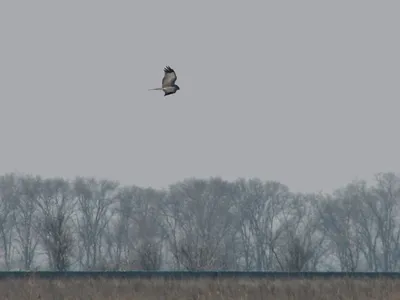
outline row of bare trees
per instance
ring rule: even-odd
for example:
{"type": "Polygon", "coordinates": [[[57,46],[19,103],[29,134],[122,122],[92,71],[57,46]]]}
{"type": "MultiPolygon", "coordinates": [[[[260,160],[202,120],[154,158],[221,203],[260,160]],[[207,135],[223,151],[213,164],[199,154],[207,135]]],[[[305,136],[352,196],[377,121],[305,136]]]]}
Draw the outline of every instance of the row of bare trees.
{"type": "Polygon", "coordinates": [[[112,181],[78,177],[71,182],[58,177],[52,179],[16,174],[7,174],[0,177],[0,261],[2,270],[22,269],[59,270],[239,270],[314,271],[332,270],[353,271],[400,271],[400,178],[393,173],[376,174],[374,184],[370,187],[363,181],[355,181],[329,195],[291,193],[288,187],[278,182],[239,179],[231,183],[215,177],[207,180],[191,178],[172,185],[166,190],[159,190],[134,186],[122,186],[112,181]]]}

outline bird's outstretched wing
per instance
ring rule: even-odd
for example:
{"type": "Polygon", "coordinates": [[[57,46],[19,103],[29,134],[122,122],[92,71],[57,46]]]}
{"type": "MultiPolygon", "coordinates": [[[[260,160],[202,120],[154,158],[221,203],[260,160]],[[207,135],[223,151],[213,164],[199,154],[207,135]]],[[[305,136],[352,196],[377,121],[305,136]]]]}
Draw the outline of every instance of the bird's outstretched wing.
{"type": "Polygon", "coordinates": [[[177,80],[177,77],[175,72],[171,67],[167,66],[164,69],[165,74],[164,75],[162,82],[162,87],[168,87],[174,85],[176,80],[177,80]]]}

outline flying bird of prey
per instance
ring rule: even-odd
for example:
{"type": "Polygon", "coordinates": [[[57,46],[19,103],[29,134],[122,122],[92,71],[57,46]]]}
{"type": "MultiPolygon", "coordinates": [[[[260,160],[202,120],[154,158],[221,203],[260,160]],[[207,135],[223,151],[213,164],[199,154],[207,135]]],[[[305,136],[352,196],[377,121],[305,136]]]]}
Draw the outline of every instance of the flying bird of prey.
{"type": "Polygon", "coordinates": [[[167,66],[164,69],[164,76],[162,80],[162,87],[160,88],[148,89],[151,90],[160,90],[164,91],[164,96],[165,96],[176,93],[177,90],[180,90],[179,86],[174,83],[177,79],[176,73],[175,72],[171,67],[167,66]]]}

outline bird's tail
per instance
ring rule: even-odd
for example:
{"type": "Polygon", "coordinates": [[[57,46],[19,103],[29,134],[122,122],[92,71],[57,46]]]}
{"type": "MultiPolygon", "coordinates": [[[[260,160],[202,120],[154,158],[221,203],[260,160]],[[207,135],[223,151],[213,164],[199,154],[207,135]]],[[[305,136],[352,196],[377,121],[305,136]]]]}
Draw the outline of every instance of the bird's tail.
{"type": "Polygon", "coordinates": [[[149,89],[149,91],[152,90],[164,90],[161,88],[151,88],[153,89],[149,89]]]}

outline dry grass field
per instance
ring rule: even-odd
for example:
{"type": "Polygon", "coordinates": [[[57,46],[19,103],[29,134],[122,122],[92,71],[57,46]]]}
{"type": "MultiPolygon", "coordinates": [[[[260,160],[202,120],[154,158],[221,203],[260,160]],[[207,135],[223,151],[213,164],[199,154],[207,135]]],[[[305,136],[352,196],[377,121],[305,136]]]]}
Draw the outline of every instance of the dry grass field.
{"type": "Polygon", "coordinates": [[[363,280],[355,279],[317,279],[313,280],[289,279],[272,280],[268,279],[235,279],[211,280],[207,279],[191,280],[168,280],[156,279],[152,280],[138,279],[115,280],[111,279],[82,279],[78,280],[72,279],[53,280],[35,279],[5,279],[0,281],[0,299],[22,300],[27,299],[44,299],[59,300],[63,299],[102,300],[109,299],[118,300],[127,299],[131,300],[154,299],[161,300],[201,299],[226,300],[230,299],[267,300],[277,299],[282,300],[308,300],[359,299],[365,300],[369,299],[400,300],[400,280],[378,279],[367,279],[363,280]]]}

